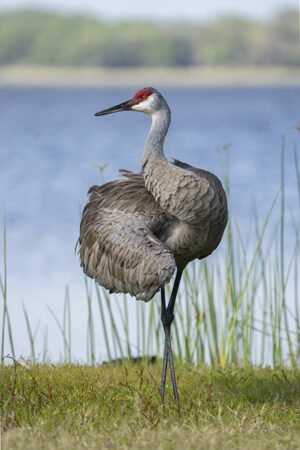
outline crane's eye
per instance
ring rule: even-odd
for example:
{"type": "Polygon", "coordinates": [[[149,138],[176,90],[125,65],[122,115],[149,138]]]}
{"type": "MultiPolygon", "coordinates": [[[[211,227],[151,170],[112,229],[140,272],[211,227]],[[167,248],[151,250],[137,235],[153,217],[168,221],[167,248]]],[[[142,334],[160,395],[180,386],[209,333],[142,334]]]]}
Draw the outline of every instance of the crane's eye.
{"type": "Polygon", "coordinates": [[[146,100],[148,98],[148,94],[142,94],[138,96],[138,100],[143,101],[141,100],[146,100]]]}

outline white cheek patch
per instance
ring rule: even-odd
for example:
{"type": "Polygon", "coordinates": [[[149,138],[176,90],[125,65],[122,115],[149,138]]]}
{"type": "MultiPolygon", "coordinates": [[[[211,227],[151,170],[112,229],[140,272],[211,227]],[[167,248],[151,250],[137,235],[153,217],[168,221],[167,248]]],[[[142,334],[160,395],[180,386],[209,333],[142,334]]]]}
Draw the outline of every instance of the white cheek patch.
{"type": "Polygon", "coordinates": [[[143,112],[149,114],[153,111],[153,105],[152,96],[150,96],[145,100],[136,105],[132,106],[131,110],[143,112]]]}

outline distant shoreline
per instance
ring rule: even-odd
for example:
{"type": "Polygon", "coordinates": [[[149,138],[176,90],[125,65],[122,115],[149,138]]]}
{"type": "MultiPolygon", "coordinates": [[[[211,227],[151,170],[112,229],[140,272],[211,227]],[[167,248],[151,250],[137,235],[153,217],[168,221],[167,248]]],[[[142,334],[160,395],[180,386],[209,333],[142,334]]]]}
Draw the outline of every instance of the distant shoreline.
{"type": "Polygon", "coordinates": [[[157,68],[141,67],[131,68],[69,67],[25,66],[0,66],[0,86],[61,86],[84,87],[133,86],[137,87],[149,85],[171,87],[216,86],[257,86],[261,85],[270,86],[285,86],[300,85],[300,67],[280,66],[244,66],[240,67],[214,66],[189,67],[185,68],[157,68]]]}

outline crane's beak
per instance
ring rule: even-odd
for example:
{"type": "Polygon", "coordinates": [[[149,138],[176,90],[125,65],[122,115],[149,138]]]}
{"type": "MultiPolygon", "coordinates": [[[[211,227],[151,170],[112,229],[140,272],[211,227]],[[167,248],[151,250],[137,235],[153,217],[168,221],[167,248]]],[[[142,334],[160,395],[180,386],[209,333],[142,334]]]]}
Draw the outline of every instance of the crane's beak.
{"type": "Polygon", "coordinates": [[[109,108],[95,113],[95,116],[100,116],[118,112],[122,111],[131,110],[131,108],[134,104],[131,99],[127,101],[115,106],[109,108]]]}

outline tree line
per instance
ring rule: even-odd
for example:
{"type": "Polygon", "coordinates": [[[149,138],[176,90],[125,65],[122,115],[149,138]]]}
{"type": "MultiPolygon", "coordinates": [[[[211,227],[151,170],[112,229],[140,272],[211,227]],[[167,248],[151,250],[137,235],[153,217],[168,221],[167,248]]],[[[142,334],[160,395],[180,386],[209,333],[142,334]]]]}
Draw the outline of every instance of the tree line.
{"type": "Polygon", "coordinates": [[[232,17],[221,18],[209,23],[180,23],[166,24],[135,21],[111,22],[98,20],[84,16],[68,16],[36,11],[23,11],[0,14],[0,65],[20,64],[66,66],[82,66],[86,65],[110,67],[119,66],[184,66],[209,65],[300,65],[298,18],[298,11],[286,10],[269,22],[261,22],[232,17]]]}

